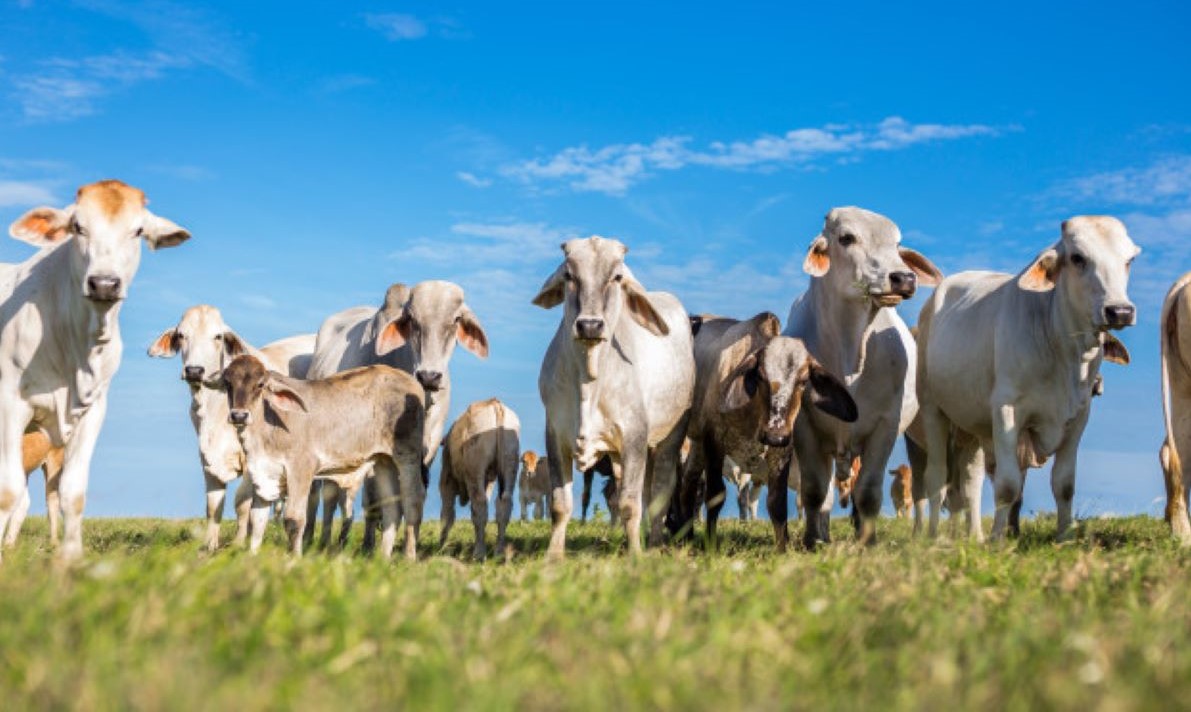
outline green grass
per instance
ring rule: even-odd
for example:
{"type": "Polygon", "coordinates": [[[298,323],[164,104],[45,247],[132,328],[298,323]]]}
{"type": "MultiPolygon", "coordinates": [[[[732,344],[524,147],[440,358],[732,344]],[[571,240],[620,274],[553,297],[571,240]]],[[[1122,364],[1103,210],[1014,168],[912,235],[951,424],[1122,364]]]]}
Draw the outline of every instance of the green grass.
{"type": "MultiPolygon", "coordinates": [[[[0,567],[0,696],[4,709],[391,709],[398,700],[405,709],[633,709],[799,708],[900,709],[1040,708],[1119,709],[1184,706],[1191,697],[1191,556],[1171,543],[1163,522],[1145,518],[1083,521],[1073,543],[1055,545],[1053,520],[1029,521],[1021,540],[1002,547],[912,541],[905,521],[882,521],[883,540],[875,549],[858,550],[843,521],[835,523],[837,543],[818,552],[774,553],[768,522],[726,523],[719,554],[672,548],[631,560],[619,551],[624,538],[605,524],[572,525],[569,560],[556,566],[542,560],[548,526],[516,523],[509,529],[517,553],[510,562],[466,563],[472,531],[464,517],[442,557],[423,546],[424,561],[384,563],[351,555],[286,558],[275,527],[258,558],[229,548],[214,555],[201,554],[199,521],[90,520],[85,523],[87,558],[71,570],[57,566],[47,548],[44,520],[30,519],[22,542],[0,567]]],[[[433,522],[423,530],[423,543],[437,541],[433,522]]]]}

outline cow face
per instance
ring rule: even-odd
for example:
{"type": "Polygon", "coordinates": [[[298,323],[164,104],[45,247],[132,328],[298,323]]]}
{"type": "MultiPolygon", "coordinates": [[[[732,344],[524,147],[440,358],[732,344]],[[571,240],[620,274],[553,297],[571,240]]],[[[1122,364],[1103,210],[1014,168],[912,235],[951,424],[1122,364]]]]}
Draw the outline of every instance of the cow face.
{"type": "Polygon", "coordinates": [[[1127,289],[1131,264],[1141,250],[1130,238],[1123,224],[1115,218],[1107,216],[1077,216],[1063,222],[1061,240],[1042,253],[1018,279],[1019,286],[1030,291],[1049,291],[1058,288],[1062,290],[1064,301],[1079,323],[1090,324],[1094,330],[1102,332],[1111,329],[1119,329],[1136,324],[1136,308],[1128,298],[1127,289]]]}
{"type": "Polygon", "coordinates": [[[877,307],[894,306],[913,296],[918,285],[935,286],[943,277],[930,261],[916,251],[900,246],[901,237],[899,228],[885,216],[855,207],[834,208],[826,217],[822,233],[813,240],[804,263],[804,270],[812,276],[826,278],[835,292],[848,299],[865,300],[877,307]]]}
{"type": "Polygon", "coordinates": [[[787,447],[791,442],[793,428],[805,393],[816,408],[845,422],[854,422],[857,418],[857,406],[844,384],[820,365],[809,353],[800,339],[776,335],[779,327],[776,316],[768,313],[758,325],[763,346],[749,354],[733,371],[728,381],[720,408],[721,412],[729,412],[753,405],[761,407],[763,414],[757,438],[762,444],[773,447],[787,447]]]}
{"type": "Polygon", "coordinates": [[[523,479],[527,478],[532,479],[535,474],[539,459],[539,456],[533,451],[525,451],[521,457],[521,476],[523,479]]]}
{"type": "MultiPolygon", "coordinates": [[[[384,355],[404,345],[409,345],[413,363],[413,374],[426,391],[433,392],[442,387],[452,353],[457,342],[480,358],[486,358],[489,350],[487,337],[477,317],[464,301],[463,289],[453,283],[440,281],[421,282],[410,290],[408,300],[399,308],[394,309],[395,315],[382,329],[376,343],[376,355],[384,355]]],[[[386,309],[390,300],[387,296],[386,309]]]]}
{"type": "Polygon", "coordinates": [[[594,236],[589,238],[571,240],[561,245],[565,256],[563,263],[547,281],[532,302],[536,305],[548,309],[565,302],[564,324],[568,325],[573,340],[583,348],[592,350],[609,341],[615,332],[623,311],[627,310],[631,318],[643,328],[656,335],[669,334],[668,325],[650,302],[649,296],[624,263],[627,247],[617,240],[594,236]]]}
{"type": "Polygon", "coordinates": [[[119,181],[107,180],[85,186],[78,190],[75,203],[64,209],[44,207],[31,210],[11,225],[10,235],[39,247],[51,247],[70,241],[72,274],[79,282],[80,293],[93,304],[101,308],[110,307],[126,297],[129,285],[139,265],[141,240],[148,242],[151,248],[172,247],[190,238],[190,233],[170,221],[148,212],[143,192],[119,181]]]}
{"type": "Polygon", "coordinates": [[[265,401],[275,410],[305,412],[307,408],[301,397],[286,385],[279,375],[266,369],[260,360],[250,355],[237,356],[221,373],[215,375],[226,391],[229,405],[229,423],[241,430],[262,418],[265,401]]]}
{"type": "Polygon", "coordinates": [[[214,374],[223,369],[230,360],[246,352],[244,343],[224,322],[218,309],[205,305],[188,308],[176,326],[164,331],[149,348],[148,354],[153,357],[168,358],[180,353],[183,360],[182,377],[193,388],[199,388],[210,374],[214,374]]]}

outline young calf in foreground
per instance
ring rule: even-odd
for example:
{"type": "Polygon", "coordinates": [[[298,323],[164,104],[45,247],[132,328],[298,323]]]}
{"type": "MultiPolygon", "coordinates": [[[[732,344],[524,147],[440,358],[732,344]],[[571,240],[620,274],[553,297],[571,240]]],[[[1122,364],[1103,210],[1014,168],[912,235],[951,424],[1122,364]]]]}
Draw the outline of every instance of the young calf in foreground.
{"type": "Polygon", "coordinates": [[[486,555],[485,532],[488,515],[488,498],[493,484],[497,486],[496,512],[498,528],[497,551],[504,551],[506,530],[512,511],[512,497],[518,469],[520,422],[515,413],[496,398],[471,404],[450,429],[444,441],[440,488],[442,504],[442,529],[439,546],[444,546],[455,519],[455,500],[465,505],[470,501],[475,534],[474,558],[481,561],[486,555]]]}
{"type": "Polygon", "coordinates": [[[405,520],[405,556],[416,559],[416,544],[425,492],[421,477],[422,441],[425,416],[422,389],[410,375],[384,365],[349,370],[322,380],[302,381],[267,370],[260,360],[248,354],[235,358],[218,377],[228,392],[229,422],[236,427],[246,456],[247,468],[255,488],[251,516],[251,551],[258,551],[272,503],[280,497],[283,483],[287,497],[285,523],[291,552],[301,555],[308,497],[314,477],[358,477],[370,471],[377,490],[382,522],[381,554],[388,559],[395,544],[399,494],[405,520]]]}

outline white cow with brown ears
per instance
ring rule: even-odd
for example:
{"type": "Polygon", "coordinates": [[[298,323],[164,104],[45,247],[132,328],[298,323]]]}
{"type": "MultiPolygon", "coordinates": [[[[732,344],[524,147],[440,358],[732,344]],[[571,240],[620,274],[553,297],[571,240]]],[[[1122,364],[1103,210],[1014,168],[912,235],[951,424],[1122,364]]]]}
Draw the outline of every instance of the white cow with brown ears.
{"type": "MultiPolygon", "coordinates": [[[[225,323],[219,310],[209,305],[197,305],[186,310],[177,325],[165,330],[148,349],[151,357],[168,358],[182,354],[182,379],[188,384],[191,395],[191,418],[199,443],[200,458],[206,483],[206,511],[208,524],[205,545],[211,551],[217,550],[227,486],[246,472],[245,459],[236,429],[228,422],[227,395],[221,390],[205,383],[208,377],[222,370],[236,356],[249,353],[261,360],[268,369],[296,378],[304,378],[314,349],[315,334],[306,334],[281,340],[256,350],[225,323]]],[[[237,489],[235,500],[237,519],[236,544],[243,544],[247,540],[252,499],[252,485],[246,479],[237,489]]]]}
{"type": "MultiPolygon", "coordinates": [[[[847,424],[815,408],[803,407],[794,429],[794,445],[801,474],[800,495],[808,517],[803,542],[809,547],[829,539],[828,521],[831,505],[829,489],[833,465],[841,479],[851,475],[845,464],[860,456],[862,466],[854,491],[861,541],[873,542],[883,497],[885,468],[897,438],[908,427],[918,408],[915,393],[916,346],[908,328],[892,307],[913,296],[918,285],[934,285],[942,275],[923,255],[901,245],[900,228],[885,216],[855,207],[835,208],[826,217],[822,231],[812,242],[803,266],[811,278],[809,289],[793,303],[783,334],[802,339],[811,355],[829,372],[843,378],[858,408],[858,420],[847,424]]],[[[771,484],[771,497],[778,495],[769,515],[785,524],[785,481],[771,484]]]]}
{"type": "MultiPolygon", "coordinates": [[[[1097,383],[1107,331],[1133,325],[1137,313],[1127,294],[1130,264],[1140,251],[1118,219],[1105,216],[1077,216],[1062,223],[1060,239],[1017,275],[989,272],[964,272],[944,280],[926,303],[919,318],[919,396],[927,456],[926,495],[930,502],[930,535],[936,534],[948,473],[948,443],[953,427],[972,436],[983,450],[989,469],[995,472],[996,511],[991,537],[1004,537],[1013,505],[1019,500],[1025,469],[1039,466],[1054,455],[1051,482],[1056,502],[1058,537],[1066,538],[1071,523],[1077,452],[1097,383]]],[[[962,488],[972,511],[979,513],[983,473],[973,467],[962,488]]]]}
{"type": "Polygon", "coordinates": [[[663,522],[678,477],[679,455],[691,407],[695,377],[692,336],[687,314],[675,296],[661,292],[647,292],[623,262],[628,248],[617,240],[595,236],[563,243],[564,261],[546,281],[532,303],[546,309],[564,304],[564,314],[545,356],[539,378],[539,390],[547,415],[546,441],[552,487],[552,532],[547,556],[558,559],[564,555],[566,530],[573,508],[573,465],[588,471],[607,455],[618,483],[618,503],[631,554],[641,552],[640,529],[642,517],[647,511],[651,519],[650,544],[662,542],[663,522]]]}
{"type": "Polygon", "coordinates": [[[10,234],[41,249],[24,263],[0,265],[0,533],[26,498],[27,477],[22,462],[22,435],[40,429],[56,447],[66,447],[58,491],[66,522],[61,555],[70,560],[82,556],[82,520],[93,452],[105,417],[107,391],[120,362],[123,347],[117,317],[140,262],[142,239],[153,248],[176,246],[190,237],[189,231],[148,211],[144,192],[119,181],[106,180],[79,188],[74,203],[62,209],[43,207],[29,211],[10,226],[10,234]]]}

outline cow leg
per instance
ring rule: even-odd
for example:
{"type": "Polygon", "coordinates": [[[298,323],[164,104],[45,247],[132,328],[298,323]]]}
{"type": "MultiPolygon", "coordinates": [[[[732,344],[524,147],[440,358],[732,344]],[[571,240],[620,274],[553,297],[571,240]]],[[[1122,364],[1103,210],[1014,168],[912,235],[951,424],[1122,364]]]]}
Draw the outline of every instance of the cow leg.
{"type": "Polygon", "coordinates": [[[977,542],[984,542],[984,537],[981,521],[982,495],[985,472],[985,462],[983,449],[978,442],[973,439],[968,443],[962,443],[957,446],[955,453],[955,465],[961,480],[960,484],[966,501],[966,513],[969,538],[977,542]]]}
{"type": "MultiPolygon", "coordinates": [[[[249,532],[249,552],[255,554],[259,552],[273,507],[274,502],[261,497],[253,491],[248,494],[250,503],[249,524],[247,528],[249,532]]],[[[243,484],[240,489],[245,489],[243,484]]],[[[287,501],[292,502],[292,499],[287,501]]]]}
{"type": "MultiPolygon", "coordinates": [[[[364,517],[364,529],[362,539],[362,551],[369,553],[373,551],[375,547],[376,524],[379,520],[381,503],[375,487],[376,482],[371,475],[371,464],[366,464],[355,476],[362,489],[361,506],[364,517]]],[[[396,525],[400,526],[400,519],[396,525]]]]}
{"type": "Polygon", "coordinates": [[[1024,488],[1025,480],[1028,475],[1028,470],[1023,470],[1022,486],[1017,498],[1010,508],[1008,518],[1008,535],[1011,539],[1020,537],[1021,531],[1020,519],[1024,501],[1024,488]]]}
{"type": "Polygon", "coordinates": [[[723,476],[724,453],[713,435],[709,434],[703,437],[704,478],[704,503],[706,511],[706,545],[709,551],[718,549],[717,527],[718,519],[726,497],[726,488],[723,476]]]}
{"type": "MultiPolygon", "coordinates": [[[[788,494],[790,470],[794,465],[795,453],[790,451],[785,461],[780,464],[771,474],[767,487],[767,509],[774,531],[775,545],[779,553],[784,553],[788,546],[788,494]]],[[[757,487],[756,480],[752,486],[757,487]]]]}
{"type": "MultiPolygon", "coordinates": [[[[375,494],[374,506],[379,508],[380,556],[387,561],[391,559],[395,548],[400,517],[399,511],[402,501],[398,494],[403,476],[415,480],[420,486],[421,478],[421,468],[420,457],[408,457],[402,466],[387,458],[375,460],[371,468],[371,485],[375,494]]],[[[413,556],[408,558],[416,558],[416,548],[413,556]]]]}
{"type": "Polygon", "coordinates": [[[573,469],[573,452],[569,443],[562,442],[547,428],[546,443],[552,493],[551,502],[551,536],[547,551],[547,560],[561,560],[565,555],[567,525],[573,511],[573,493],[572,489],[573,469]]]}
{"type": "Polygon", "coordinates": [[[308,510],[312,486],[315,473],[314,468],[303,467],[299,469],[295,467],[286,472],[286,500],[285,525],[290,553],[300,557],[303,553],[308,510]]]}
{"type": "Polygon", "coordinates": [[[1181,418],[1173,420],[1171,437],[1176,448],[1173,452],[1169,446],[1170,440],[1164,442],[1160,451],[1160,461],[1163,472],[1167,498],[1165,518],[1170,525],[1174,537],[1184,544],[1191,543],[1191,519],[1188,514],[1188,497],[1191,493],[1183,474],[1179,452],[1189,452],[1187,448],[1178,448],[1178,443],[1191,443],[1191,419],[1181,418]]]}
{"type": "MultiPolygon", "coordinates": [[[[925,522],[926,512],[926,485],[925,476],[928,456],[926,450],[906,434],[903,439],[911,472],[911,491],[913,515],[913,528],[912,532],[914,536],[921,534],[925,522]]],[[[898,511],[898,517],[902,515],[902,507],[909,508],[902,504],[898,511]]]]}
{"type": "Polygon", "coordinates": [[[514,486],[516,479],[516,462],[514,461],[511,468],[506,464],[503,475],[498,474],[497,487],[497,495],[495,505],[498,532],[497,541],[497,556],[503,556],[506,548],[506,536],[508,524],[511,518],[513,505],[512,499],[514,486]]]}
{"type": "Polygon", "coordinates": [[[665,524],[671,501],[675,493],[681,460],[680,453],[686,430],[686,418],[683,418],[668,437],[664,439],[655,447],[647,465],[648,469],[647,478],[649,485],[648,511],[650,526],[648,541],[649,547],[660,547],[665,541],[665,524]]]}
{"type": "Polygon", "coordinates": [[[621,519],[628,542],[629,556],[638,556],[642,553],[641,526],[644,510],[643,504],[649,456],[645,433],[634,433],[623,440],[621,453],[612,459],[614,475],[618,475],[619,484],[617,501],[621,519]]]}
{"type": "Polygon", "coordinates": [[[948,458],[951,424],[941,410],[929,403],[922,403],[919,412],[925,434],[926,466],[924,478],[925,488],[925,496],[930,506],[928,534],[932,538],[937,537],[942,506],[945,495],[948,476],[948,458]]]}
{"type": "Polygon", "coordinates": [[[80,417],[70,441],[66,445],[64,464],[59,486],[60,503],[64,514],[64,531],[61,555],[66,560],[76,560],[83,555],[82,534],[82,522],[88,484],[90,464],[106,412],[107,401],[105,393],[80,417]]]}
{"type": "Polygon", "coordinates": [[[1016,408],[1011,404],[1003,404],[994,407],[992,413],[995,468],[994,485],[996,511],[990,539],[994,541],[1000,541],[1004,539],[1009,521],[1010,511],[1021,495],[1024,474],[1018,458],[1018,448],[1020,433],[1020,424],[1017,420],[1016,408]]]}
{"type": "Polygon", "coordinates": [[[884,481],[890,457],[897,438],[897,423],[884,421],[872,433],[865,442],[861,456],[860,471],[852,493],[852,499],[854,518],[859,520],[857,532],[860,543],[873,546],[877,540],[877,525],[883,503],[884,481]]]}
{"type": "Polygon", "coordinates": [[[398,488],[399,508],[395,506],[390,509],[395,519],[399,514],[404,523],[404,557],[410,561],[417,561],[417,545],[423,513],[425,497],[425,489],[422,473],[422,460],[420,448],[407,448],[400,444],[394,460],[398,471],[397,484],[398,488]]]}
{"type": "Polygon", "coordinates": [[[354,523],[356,496],[363,484],[357,475],[351,484],[339,486],[339,490],[335,505],[340,512],[341,525],[338,540],[338,548],[342,551],[347,545],[354,523]]]}
{"type": "MultiPolygon", "coordinates": [[[[343,492],[342,488],[336,482],[329,480],[322,480],[318,500],[322,508],[322,517],[319,540],[319,546],[324,549],[330,548],[333,534],[333,525],[336,511],[338,510],[343,492]]],[[[308,531],[313,529],[313,520],[307,526],[308,531]]],[[[315,494],[312,490],[310,500],[315,502],[315,494]]]]}
{"type": "Polygon", "coordinates": [[[689,541],[693,538],[696,515],[702,506],[701,497],[701,483],[705,469],[702,437],[696,437],[691,440],[688,455],[681,464],[682,472],[676,496],[678,503],[677,520],[674,524],[674,537],[689,541]]]}
{"type": "Polygon", "coordinates": [[[581,499],[581,512],[580,523],[586,523],[590,504],[592,487],[595,473],[593,468],[583,471],[583,483],[581,499]]]}
{"type": "Polygon", "coordinates": [[[211,473],[205,473],[207,529],[205,546],[208,551],[213,552],[219,548],[220,530],[226,495],[227,483],[211,473]]]}
{"type": "Polygon", "coordinates": [[[237,484],[233,503],[236,514],[237,525],[234,544],[238,546],[244,545],[249,535],[250,525],[250,518],[253,496],[253,487],[249,476],[246,472],[237,484]]]}
{"type": "Polygon", "coordinates": [[[1072,507],[1075,485],[1078,448],[1090,413],[1090,407],[1086,407],[1070,426],[1066,437],[1056,452],[1051,475],[1051,483],[1057,510],[1057,537],[1060,542],[1070,538],[1073,519],[1072,507]]]}
{"type": "Polygon", "coordinates": [[[306,500],[305,521],[302,534],[304,548],[310,548],[313,544],[319,504],[327,482],[320,479],[313,479],[310,491],[306,500]]]}
{"type": "Polygon", "coordinates": [[[761,487],[759,483],[754,480],[748,484],[748,492],[747,509],[751,521],[756,521],[758,518],[758,511],[761,492],[761,487]]]}
{"type": "Polygon", "coordinates": [[[26,518],[31,505],[31,501],[26,480],[26,487],[22,494],[21,498],[9,521],[7,528],[4,534],[4,547],[9,548],[14,547],[18,539],[20,531],[26,518]]]}
{"type": "Polygon", "coordinates": [[[52,546],[56,548],[59,544],[61,527],[62,512],[59,492],[65,452],[64,448],[58,448],[51,451],[43,467],[45,479],[46,503],[50,540],[52,546]]]}
{"type": "Polygon", "coordinates": [[[440,476],[439,484],[441,507],[440,519],[441,523],[441,530],[439,542],[439,550],[445,547],[450,532],[454,524],[456,516],[457,485],[452,477],[440,476]]]}
{"type": "Polygon", "coordinates": [[[13,393],[5,393],[0,401],[5,408],[0,420],[0,534],[5,534],[14,515],[20,507],[27,488],[27,476],[24,470],[22,444],[24,431],[31,417],[31,412],[27,405],[13,393]]]}
{"type": "Polygon", "coordinates": [[[469,492],[471,515],[475,537],[473,551],[473,561],[483,561],[486,556],[486,549],[485,534],[488,517],[488,499],[486,490],[482,483],[469,482],[468,488],[469,492]]]}

